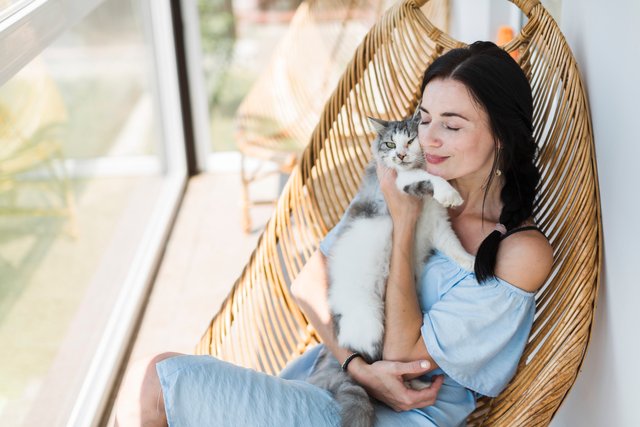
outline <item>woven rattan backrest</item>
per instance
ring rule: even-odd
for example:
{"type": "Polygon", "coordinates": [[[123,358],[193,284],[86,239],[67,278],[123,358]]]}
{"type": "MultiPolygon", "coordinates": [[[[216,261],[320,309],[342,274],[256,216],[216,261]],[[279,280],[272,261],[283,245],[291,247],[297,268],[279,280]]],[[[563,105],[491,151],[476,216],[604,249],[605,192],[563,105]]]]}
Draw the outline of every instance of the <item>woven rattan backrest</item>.
{"type": "MultiPolygon", "coordinates": [[[[357,189],[363,169],[369,158],[369,141],[372,136],[362,118],[368,115],[398,119],[408,115],[417,103],[422,74],[432,59],[449,49],[462,45],[432,25],[414,0],[400,2],[386,13],[365,38],[326,106],[300,162],[292,174],[247,266],[198,346],[198,351],[271,373],[277,373],[286,362],[317,341],[316,335],[290,296],[288,286],[317,247],[320,240],[339,219],[357,189]]],[[[534,98],[535,136],[540,146],[539,164],[542,176],[536,219],[554,247],[555,261],[551,276],[536,297],[537,312],[531,336],[515,378],[504,392],[496,399],[483,399],[469,421],[469,425],[514,426],[547,425],[573,383],[583,359],[590,334],[601,265],[601,241],[600,212],[594,146],[587,102],[577,65],[557,25],[538,1],[514,1],[528,17],[528,22],[518,36],[504,48],[509,51],[517,51],[519,60],[531,82],[534,98]]]]}

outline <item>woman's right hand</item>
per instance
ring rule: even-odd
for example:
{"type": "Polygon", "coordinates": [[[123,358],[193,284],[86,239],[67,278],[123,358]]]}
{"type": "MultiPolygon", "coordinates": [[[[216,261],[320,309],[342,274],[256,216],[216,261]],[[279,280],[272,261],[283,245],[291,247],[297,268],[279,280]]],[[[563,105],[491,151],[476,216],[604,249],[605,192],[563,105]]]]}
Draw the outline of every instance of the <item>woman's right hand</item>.
{"type": "Polygon", "coordinates": [[[395,170],[389,168],[378,162],[376,171],[382,193],[390,213],[394,226],[405,225],[413,232],[414,228],[422,209],[423,201],[419,198],[408,194],[398,189],[396,184],[397,174],[395,170]]]}
{"type": "Polygon", "coordinates": [[[382,360],[369,364],[361,359],[355,359],[349,366],[348,370],[350,375],[361,385],[365,388],[369,395],[382,402],[398,412],[433,405],[444,379],[441,375],[434,377],[431,387],[420,390],[414,390],[406,387],[404,383],[405,379],[415,378],[432,370],[428,361],[396,362],[382,360]]]}

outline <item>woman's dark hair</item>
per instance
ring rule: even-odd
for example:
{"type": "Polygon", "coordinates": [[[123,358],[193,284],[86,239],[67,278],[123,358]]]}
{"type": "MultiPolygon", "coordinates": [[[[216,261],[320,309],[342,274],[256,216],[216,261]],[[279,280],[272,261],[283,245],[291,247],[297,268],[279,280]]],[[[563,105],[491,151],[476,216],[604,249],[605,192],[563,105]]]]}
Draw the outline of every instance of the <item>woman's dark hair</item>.
{"type": "MultiPolygon", "coordinates": [[[[493,167],[487,183],[485,198],[495,175],[496,170],[500,169],[504,178],[504,186],[501,192],[501,199],[503,206],[499,221],[508,231],[518,227],[532,215],[540,174],[534,162],[537,151],[537,147],[533,137],[533,127],[532,123],[533,107],[531,87],[523,71],[511,56],[493,43],[478,41],[467,47],[454,49],[439,57],[429,66],[424,75],[421,90],[421,94],[429,82],[435,79],[452,79],[465,85],[474,99],[486,112],[489,118],[490,128],[496,141],[496,152],[493,167]]],[[[495,266],[498,247],[503,235],[498,231],[493,231],[483,241],[478,250],[474,267],[477,280],[481,282],[495,276],[495,266]]]]}

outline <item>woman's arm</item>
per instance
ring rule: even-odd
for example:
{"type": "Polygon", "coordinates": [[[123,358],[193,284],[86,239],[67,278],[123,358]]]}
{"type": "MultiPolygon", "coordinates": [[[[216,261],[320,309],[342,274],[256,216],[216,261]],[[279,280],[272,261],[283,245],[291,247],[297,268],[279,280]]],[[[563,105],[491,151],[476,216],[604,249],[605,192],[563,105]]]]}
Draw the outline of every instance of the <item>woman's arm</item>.
{"type": "MultiPolygon", "coordinates": [[[[421,359],[428,360],[435,370],[437,364],[430,355],[421,333],[423,319],[417,295],[414,273],[413,258],[415,227],[420,211],[416,206],[423,206],[421,201],[398,190],[395,183],[396,173],[390,169],[378,167],[378,175],[383,193],[393,221],[393,237],[390,270],[387,282],[385,302],[385,337],[383,347],[383,359],[388,360],[404,361],[421,359]]],[[[543,285],[553,265],[553,249],[545,237],[537,231],[526,231],[512,235],[503,241],[498,252],[495,272],[497,276],[528,292],[535,292],[543,285]]]]}
{"type": "Polygon", "coordinates": [[[385,299],[385,335],[383,347],[383,356],[384,360],[406,361],[420,359],[428,360],[434,370],[437,365],[430,355],[422,338],[421,331],[423,316],[418,299],[414,274],[413,257],[414,243],[414,228],[394,223],[393,240],[390,266],[385,299]]]}
{"type": "MultiPolygon", "coordinates": [[[[365,388],[370,395],[383,402],[395,410],[407,410],[432,405],[435,401],[439,389],[442,383],[442,378],[438,377],[430,388],[418,391],[406,388],[403,383],[404,377],[415,377],[434,369],[424,360],[416,360],[404,363],[398,362],[381,361],[369,364],[360,358],[356,358],[348,365],[348,372],[355,380],[365,388]]],[[[291,286],[291,292],[301,308],[317,331],[326,346],[341,363],[352,353],[347,349],[340,347],[335,336],[327,299],[328,278],[326,272],[326,259],[321,252],[317,251],[307,262],[291,286]]]]}
{"type": "MultiPolygon", "coordinates": [[[[316,251],[307,262],[291,286],[291,291],[298,304],[318,333],[326,346],[340,362],[344,361],[352,352],[339,346],[333,330],[333,325],[328,304],[328,279],[326,271],[326,261],[324,256],[320,251],[316,251]]],[[[357,364],[355,359],[350,365],[357,364]]]]}
{"type": "Polygon", "coordinates": [[[434,370],[438,366],[430,355],[421,334],[423,318],[417,295],[414,273],[413,258],[415,229],[422,207],[422,200],[406,194],[398,190],[395,183],[396,173],[390,169],[378,167],[378,175],[383,193],[393,221],[393,230],[391,260],[385,299],[385,335],[383,347],[383,356],[384,360],[407,361],[421,359],[429,361],[434,370]]]}

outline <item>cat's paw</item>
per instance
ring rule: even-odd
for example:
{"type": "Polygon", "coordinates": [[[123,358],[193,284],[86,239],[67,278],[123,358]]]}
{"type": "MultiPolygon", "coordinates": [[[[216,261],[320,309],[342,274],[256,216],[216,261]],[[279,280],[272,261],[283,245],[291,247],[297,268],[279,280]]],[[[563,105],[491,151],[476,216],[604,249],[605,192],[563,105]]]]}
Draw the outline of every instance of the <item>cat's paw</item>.
{"type": "Polygon", "coordinates": [[[432,176],[425,171],[420,169],[416,169],[412,170],[406,170],[398,171],[398,175],[396,179],[396,185],[399,190],[414,195],[421,196],[428,193],[432,193],[433,189],[430,180],[432,176]]]}
{"type": "Polygon", "coordinates": [[[454,188],[448,183],[446,181],[442,182],[435,180],[433,182],[433,198],[446,208],[450,207],[454,207],[462,205],[464,201],[456,189],[454,188]]]}
{"type": "Polygon", "coordinates": [[[415,390],[421,390],[426,388],[430,388],[432,384],[430,381],[425,381],[417,379],[411,379],[413,380],[408,380],[404,381],[404,385],[408,388],[415,390]]]}
{"type": "Polygon", "coordinates": [[[410,188],[416,185],[420,181],[412,171],[399,171],[396,180],[396,187],[401,191],[407,191],[404,189],[410,188]]]}
{"type": "Polygon", "coordinates": [[[406,193],[418,197],[423,197],[428,194],[433,194],[433,186],[430,181],[419,181],[419,182],[406,185],[401,189],[406,193]]]}

